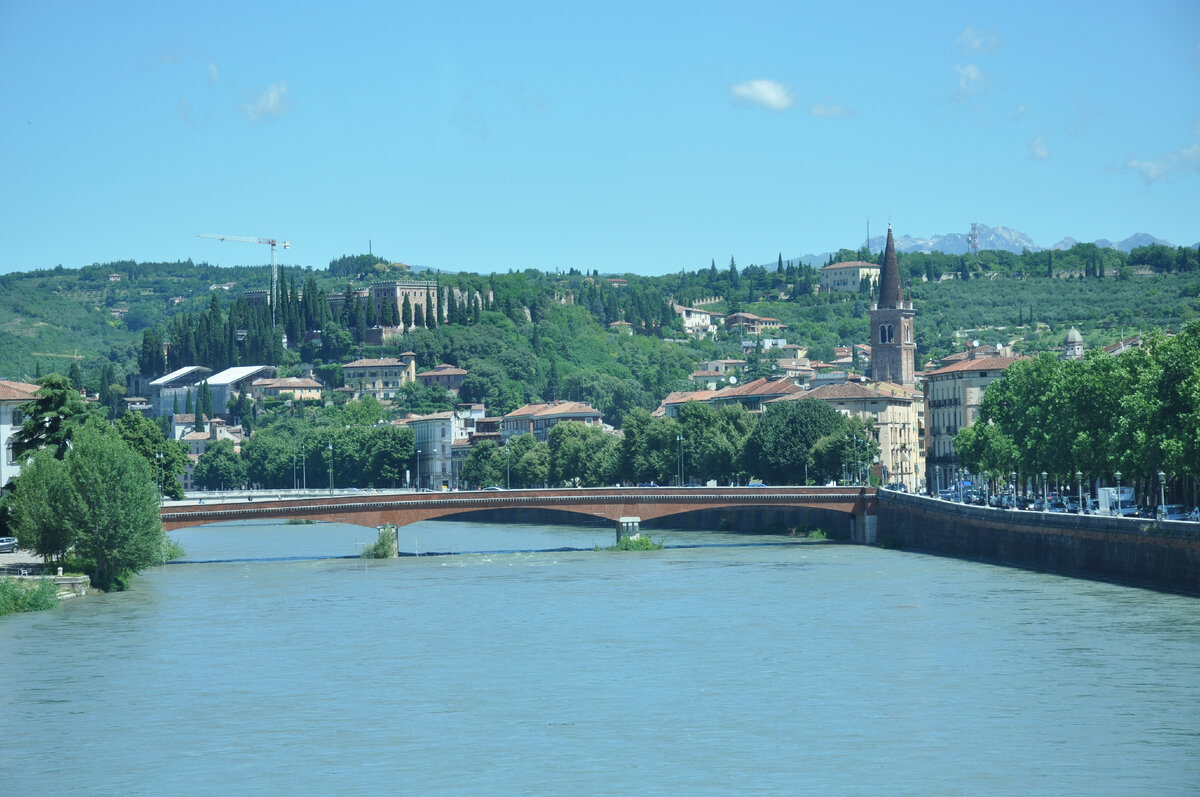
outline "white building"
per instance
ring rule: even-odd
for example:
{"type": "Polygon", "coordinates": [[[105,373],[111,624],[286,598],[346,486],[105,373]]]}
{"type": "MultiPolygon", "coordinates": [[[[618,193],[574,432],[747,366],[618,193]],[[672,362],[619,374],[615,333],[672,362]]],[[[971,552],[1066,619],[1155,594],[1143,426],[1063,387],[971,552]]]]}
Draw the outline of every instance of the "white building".
{"type": "Polygon", "coordinates": [[[20,473],[20,464],[14,456],[13,443],[13,436],[19,429],[25,419],[19,408],[23,405],[35,399],[39,386],[26,383],[0,380],[0,441],[3,445],[3,453],[0,459],[0,489],[6,488],[11,480],[20,473]]]}
{"type": "Polygon", "coordinates": [[[461,467],[464,457],[454,457],[455,445],[467,442],[475,430],[476,422],[486,415],[482,404],[463,404],[453,410],[408,418],[401,422],[413,430],[418,466],[412,477],[418,489],[453,489],[458,487],[461,467]]]}

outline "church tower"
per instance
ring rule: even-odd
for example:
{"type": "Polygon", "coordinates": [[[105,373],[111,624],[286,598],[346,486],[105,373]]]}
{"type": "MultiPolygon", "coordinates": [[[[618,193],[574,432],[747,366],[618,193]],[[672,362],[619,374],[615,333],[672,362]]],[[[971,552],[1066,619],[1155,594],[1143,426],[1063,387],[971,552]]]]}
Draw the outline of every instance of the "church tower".
{"type": "Polygon", "coordinates": [[[880,276],[878,301],[873,303],[869,312],[871,329],[871,356],[872,376],[875,381],[888,382],[911,388],[915,386],[915,339],[914,322],[915,312],[910,298],[906,301],[902,296],[902,288],[892,231],[889,223],[883,267],[880,276]]]}

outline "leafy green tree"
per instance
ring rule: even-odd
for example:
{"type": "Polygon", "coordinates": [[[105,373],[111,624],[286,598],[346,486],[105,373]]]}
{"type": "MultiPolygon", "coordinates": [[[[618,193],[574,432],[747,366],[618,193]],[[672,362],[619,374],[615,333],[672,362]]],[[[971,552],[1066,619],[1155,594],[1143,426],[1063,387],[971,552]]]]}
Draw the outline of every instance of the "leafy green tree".
{"type": "Polygon", "coordinates": [[[83,375],[77,360],[72,360],[71,364],[68,371],[68,378],[73,389],[79,391],[83,389],[83,375]]]}
{"type": "Polygon", "coordinates": [[[113,427],[129,447],[144,459],[150,467],[158,488],[168,498],[178,500],[184,497],[180,476],[185,472],[188,462],[186,444],[180,441],[168,440],[155,422],[138,413],[127,412],[114,422],[113,427]]]}
{"type": "Polygon", "coordinates": [[[475,487],[500,486],[504,484],[505,475],[504,468],[504,457],[499,451],[500,447],[492,440],[484,440],[475,445],[464,463],[459,480],[465,485],[475,487]]]}
{"type": "Polygon", "coordinates": [[[199,458],[193,472],[193,482],[199,487],[210,490],[239,488],[246,483],[247,475],[246,465],[235,451],[232,440],[224,439],[211,444],[199,458]]]}
{"type": "Polygon", "coordinates": [[[163,350],[163,341],[157,331],[151,328],[143,330],[142,344],[138,359],[139,374],[149,377],[156,377],[161,376],[165,373],[166,361],[163,350]]]}
{"type": "Polygon", "coordinates": [[[773,484],[793,484],[803,480],[805,465],[809,463],[813,446],[821,438],[841,428],[843,416],[823,401],[807,399],[803,400],[777,402],[767,406],[747,439],[743,457],[747,472],[773,484]]]}
{"type": "Polygon", "coordinates": [[[740,460],[747,438],[754,427],[754,417],[739,404],[718,407],[697,402],[689,402],[681,406],[678,417],[678,435],[682,437],[684,479],[694,478],[701,483],[712,479],[723,485],[741,477],[740,460]]]}
{"type": "Polygon", "coordinates": [[[28,453],[48,447],[60,460],[65,456],[67,443],[89,418],[101,419],[97,409],[85,403],[66,378],[57,374],[50,374],[37,381],[40,388],[34,401],[21,406],[21,411],[25,417],[20,430],[13,436],[13,454],[15,459],[20,460],[28,453]]]}
{"type": "Polygon", "coordinates": [[[549,460],[548,479],[551,484],[566,484],[588,487],[600,486],[613,483],[618,457],[618,447],[617,438],[597,427],[573,421],[556,423],[548,432],[549,460]]]}
{"type": "Polygon", "coordinates": [[[648,482],[669,483],[672,475],[677,472],[677,439],[681,429],[674,419],[656,417],[642,409],[635,409],[626,416],[622,437],[619,443],[614,478],[636,484],[648,482]]]}
{"type": "Polygon", "coordinates": [[[20,477],[14,480],[12,492],[6,497],[5,503],[10,514],[9,530],[19,539],[21,548],[34,550],[37,554],[51,561],[62,561],[76,539],[78,529],[68,521],[68,497],[69,477],[66,463],[54,457],[52,450],[45,449],[35,453],[23,463],[20,477]]]}
{"type": "Polygon", "coordinates": [[[149,465],[116,434],[88,424],[74,436],[72,451],[66,460],[70,497],[65,519],[76,531],[75,554],[92,565],[89,569],[93,582],[102,589],[124,589],[128,576],[162,560],[164,537],[159,512],[159,497],[154,485],[149,465]]]}

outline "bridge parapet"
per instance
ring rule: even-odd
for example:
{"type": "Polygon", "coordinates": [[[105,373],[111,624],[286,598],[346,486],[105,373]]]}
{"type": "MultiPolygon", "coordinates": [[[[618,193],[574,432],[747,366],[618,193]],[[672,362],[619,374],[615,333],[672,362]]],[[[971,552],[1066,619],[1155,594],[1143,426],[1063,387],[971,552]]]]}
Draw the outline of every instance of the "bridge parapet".
{"type": "Polygon", "coordinates": [[[247,500],[217,503],[174,504],[163,508],[161,516],[167,530],[211,523],[243,520],[288,519],[326,520],[368,526],[392,523],[399,525],[470,512],[503,509],[546,509],[566,511],[615,521],[624,516],[637,516],[645,520],[705,509],[752,508],[798,508],[821,509],[851,515],[856,519],[872,517],[876,512],[875,490],[857,487],[760,487],[756,488],[589,488],[548,490],[480,491],[444,493],[397,493],[377,495],[333,496],[247,500]]]}

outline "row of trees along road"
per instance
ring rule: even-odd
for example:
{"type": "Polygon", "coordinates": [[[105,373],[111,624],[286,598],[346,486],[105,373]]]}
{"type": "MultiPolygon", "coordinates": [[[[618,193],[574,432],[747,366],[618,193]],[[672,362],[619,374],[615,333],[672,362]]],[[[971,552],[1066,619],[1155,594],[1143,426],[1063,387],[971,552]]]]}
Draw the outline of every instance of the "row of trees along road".
{"type": "Polygon", "coordinates": [[[563,422],[552,427],[545,442],[536,442],[532,435],[513,437],[503,448],[490,442],[479,443],[472,451],[463,467],[462,482],[472,486],[505,485],[517,488],[564,485],[599,486],[621,483],[676,483],[681,473],[687,482],[744,483],[753,476],[774,484],[793,484],[841,481],[849,474],[866,474],[879,449],[870,427],[857,419],[847,418],[819,400],[805,400],[770,404],[759,418],[738,405],[719,407],[693,402],[683,405],[677,418],[656,417],[641,409],[627,414],[621,438],[579,423],[563,422]]]}
{"type": "Polygon", "coordinates": [[[1136,485],[1157,495],[1157,473],[1161,471],[1195,502],[1197,480],[1200,476],[1200,320],[1189,322],[1176,337],[1168,337],[1156,332],[1146,336],[1144,345],[1114,357],[1094,349],[1082,361],[1061,360],[1052,355],[1015,362],[985,392],[975,424],[959,431],[954,444],[961,461],[976,472],[998,478],[1013,472],[1038,473],[1045,471],[1058,480],[1074,485],[1077,470],[1088,480],[1103,476],[1110,484],[1121,471],[1123,485],[1136,485]]]}

